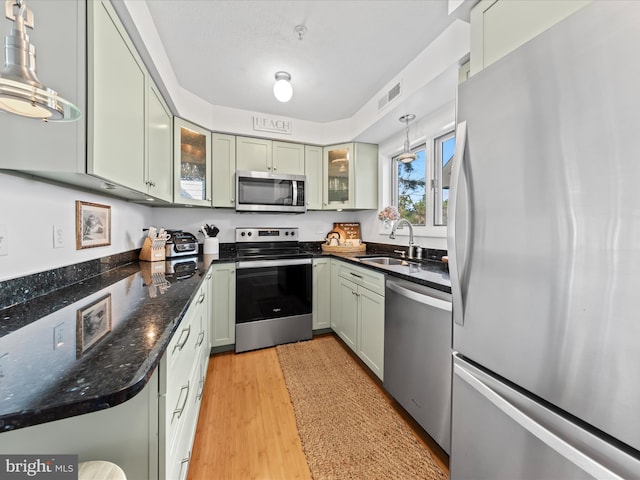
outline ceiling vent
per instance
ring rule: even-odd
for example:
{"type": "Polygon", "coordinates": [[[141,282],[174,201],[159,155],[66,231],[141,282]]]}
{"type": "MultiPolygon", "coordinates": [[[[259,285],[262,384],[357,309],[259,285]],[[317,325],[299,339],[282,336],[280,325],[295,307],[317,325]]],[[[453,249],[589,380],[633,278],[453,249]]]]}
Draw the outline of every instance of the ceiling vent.
{"type": "Polygon", "coordinates": [[[389,91],[379,100],[378,105],[378,110],[380,110],[393,101],[401,95],[401,83],[399,82],[392,87],[391,87],[389,91]]]}

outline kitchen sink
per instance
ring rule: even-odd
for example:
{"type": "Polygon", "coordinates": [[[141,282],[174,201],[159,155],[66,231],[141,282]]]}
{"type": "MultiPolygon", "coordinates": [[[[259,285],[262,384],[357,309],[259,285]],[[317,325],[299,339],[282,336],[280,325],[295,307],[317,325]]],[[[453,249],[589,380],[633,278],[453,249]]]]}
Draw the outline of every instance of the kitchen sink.
{"type": "Polygon", "coordinates": [[[375,263],[375,264],[391,266],[396,265],[408,266],[411,263],[415,263],[402,258],[383,256],[379,256],[375,257],[357,257],[361,261],[375,263]]]}

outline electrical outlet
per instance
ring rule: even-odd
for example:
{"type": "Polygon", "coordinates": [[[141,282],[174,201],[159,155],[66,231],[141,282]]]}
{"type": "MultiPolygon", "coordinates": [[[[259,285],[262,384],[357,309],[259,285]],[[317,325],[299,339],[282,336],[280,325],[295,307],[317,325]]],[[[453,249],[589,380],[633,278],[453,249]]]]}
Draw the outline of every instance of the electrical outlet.
{"type": "Polygon", "coordinates": [[[4,256],[8,255],[8,230],[7,225],[0,225],[0,256],[4,256]]]}
{"type": "Polygon", "coordinates": [[[64,233],[63,228],[59,226],[54,224],[53,227],[53,247],[56,248],[63,248],[64,246],[64,233]]]}

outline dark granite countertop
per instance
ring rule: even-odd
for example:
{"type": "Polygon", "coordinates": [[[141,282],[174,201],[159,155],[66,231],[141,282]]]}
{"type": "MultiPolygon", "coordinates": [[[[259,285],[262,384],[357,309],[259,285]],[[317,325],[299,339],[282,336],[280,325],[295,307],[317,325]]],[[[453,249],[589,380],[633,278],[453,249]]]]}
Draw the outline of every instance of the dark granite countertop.
{"type": "MultiPolygon", "coordinates": [[[[142,390],[153,373],[198,289],[210,264],[234,262],[236,258],[234,248],[221,248],[220,255],[183,258],[173,262],[197,262],[197,270],[183,272],[178,267],[165,269],[165,275],[153,275],[153,263],[132,261],[127,257],[88,262],[0,283],[4,308],[0,308],[0,432],[7,431],[109,408],[130,399],[142,390]],[[50,286],[53,278],[58,285],[67,276],[66,286],[53,290],[50,286]]],[[[451,291],[448,271],[442,262],[434,261],[444,252],[433,250],[427,259],[404,272],[364,263],[353,254],[339,255],[322,253],[319,241],[303,245],[313,257],[331,256],[447,292],[451,291]]],[[[369,244],[366,254],[393,254],[394,246],[369,244]]]]}
{"type": "Polygon", "coordinates": [[[396,251],[401,250],[406,251],[406,247],[400,247],[393,245],[367,243],[366,252],[337,254],[333,253],[324,253],[321,249],[321,243],[316,244],[309,244],[309,251],[316,256],[328,256],[338,258],[345,261],[375,270],[382,273],[416,283],[445,292],[451,293],[451,284],[449,274],[448,265],[440,260],[447,252],[442,250],[427,249],[423,260],[410,260],[410,265],[401,267],[377,265],[366,261],[366,257],[377,256],[388,256],[400,258],[396,251]]]}
{"type": "Polygon", "coordinates": [[[153,373],[199,286],[208,266],[199,259],[197,270],[191,275],[167,274],[163,277],[153,276],[150,262],[135,262],[116,268],[22,303],[0,310],[0,432],[60,419],[111,407],[126,401],[142,390],[153,373]]]}

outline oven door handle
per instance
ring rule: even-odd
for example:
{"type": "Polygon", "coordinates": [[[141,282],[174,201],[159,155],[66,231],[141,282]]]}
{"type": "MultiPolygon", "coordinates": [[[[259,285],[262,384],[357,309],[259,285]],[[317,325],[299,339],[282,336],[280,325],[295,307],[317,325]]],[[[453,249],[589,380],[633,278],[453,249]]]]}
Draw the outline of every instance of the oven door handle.
{"type": "Polygon", "coordinates": [[[241,269],[257,268],[287,266],[312,264],[312,258],[305,258],[303,259],[289,259],[267,260],[243,261],[236,263],[236,268],[241,269]]]}

